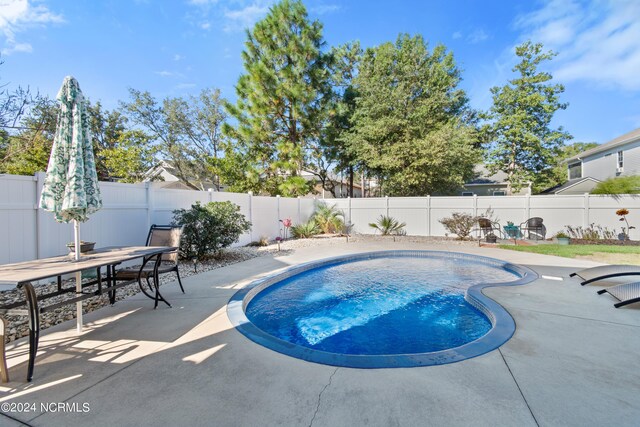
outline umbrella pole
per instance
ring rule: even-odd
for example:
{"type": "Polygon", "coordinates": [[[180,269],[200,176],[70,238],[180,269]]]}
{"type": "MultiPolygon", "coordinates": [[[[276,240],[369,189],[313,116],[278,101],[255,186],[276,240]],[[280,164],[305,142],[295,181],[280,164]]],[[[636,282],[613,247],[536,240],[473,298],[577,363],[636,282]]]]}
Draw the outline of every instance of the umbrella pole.
{"type": "MultiPolygon", "coordinates": [[[[78,221],[74,219],[74,238],[75,260],[78,261],[80,260],[80,229],[78,221]]],[[[76,314],[77,324],[77,332],[81,334],[83,325],[82,314],[82,301],[78,301],[76,304],[76,308],[77,316],[76,314]]],[[[75,272],[76,286],[76,294],[82,293],[82,275],[81,271],[75,272]]]]}

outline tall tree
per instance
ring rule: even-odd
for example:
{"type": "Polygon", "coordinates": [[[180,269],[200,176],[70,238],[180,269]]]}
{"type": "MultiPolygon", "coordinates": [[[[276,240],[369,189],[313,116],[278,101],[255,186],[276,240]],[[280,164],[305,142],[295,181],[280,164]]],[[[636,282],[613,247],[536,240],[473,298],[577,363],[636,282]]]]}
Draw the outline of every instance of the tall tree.
{"type": "Polygon", "coordinates": [[[117,110],[104,110],[100,102],[93,104],[89,104],[87,109],[89,115],[90,129],[96,162],[97,173],[100,180],[109,180],[115,177],[110,174],[111,169],[106,163],[105,150],[110,150],[116,147],[121,139],[126,129],[127,119],[117,110]]]}
{"type": "MultiPolygon", "coordinates": [[[[42,132],[49,124],[48,117],[44,114],[52,104],[51,100],[37,93],[33,94],[29,88],[18,87],[10,90],[8,83],[2,83],[0,87],[0,173],[25,174],[32,174],[36,171],[41,170],[40,166],[47,150],[50,146],[42,132]]],[[[55,114],[52,121],[55,127],[55,114]]],[[[47,159],[44,159],[45,168],[47,159]]],[[[1,59],[0,66],[4,63],[1,59]]]]}
{"type": "Polygon", "coordinates": [[[38,102],[27,110],[13,127],[18,129],[7,137],[0,163],[0,171],[18,175],[32,175],[37,172],[46,170],[55,132],[58,108],[55,102],[47,98],[40,98],[38,102]]]}
{"type": "Polygon", "coordinates": [[[194,189],[202,189],[202,183],[208,181],[217,183],[216,172],[213,166],[215,161],[211,161],[220,155],[221,142],[220,137],[220,129],[225,116],[222,110],[222,100],[219,95],[219,91],[206,89],[198,96],[186,100],[182,98],[167,98],[161,104],[149,93],[130,89],[131,101],[121,104],[132,122],[142,127],[149,136],[156,142],[159,156],[168,161],[177,175],[185,184],[194,189]]]}
{"type": "Polygon", "coordinates": [[[346,174],[348,181],[348,196],[353,197],[354,174],[358,165],[356,157],[347,143],[348,135],[352,128],[352,118],[356,108],[356,99],[357,93],[354,84],[363,52],[358,42],[352,42],[332,48],[330,53],[332,74],[331,79],[333,90],[329,113],[329,119],[322,134],[322,153],[318,162],[322,167],[318,167],[317,175],[325,190],[331,191],[336,198],[336,182],[329,174],[331,166],[335,166],[335,170],[346,174]]]}
{"type": "Polygon", "coordinates": [[[257,186],[259,191],[293,196],[307,193],[310,185],[299,175],[309,163],[309,158],[320,141],[320,133],[326,117],[326,106],[330,90],[325,56],[321,50],[323,46],[322,25],[317,21],[309,22],[305,7],[301,1],[282,0],[271,8],[268,15],[247,32],[247,39],[242,57],[246,73],[240,77],[236,86],[237,101],[235,105],[225,104],[229,114],[237,120],[237,126],[226,125],[224,131],[236,144],[234,158],[249,167],[246,176],[246,186],[255,186],[257,177],[257,186]]]}
{"type": "Polygon", "coordinates": [[[555,157],[559,155],[561,147],[572,136],[561,127],[551,128],[551,122],[556,111],[566,109],[567,104],[560,102],[559,97],[564,91],[564,86],[560,84],[550,84],[551,74],[537,69],[541,64],[552,59],[556,54],[550,51],[544,52],[542,44],[528,41],[516,47],[516,54],[521,60],[512,70],[520,75],[504,86],[492,88],[493,104],[489,112],[484,116],[492,122],[485,127],[493,141],[487,153],[487,165],[492,172],[503,171],[508,175],[508,191],[517,191],[530,181],[535,183],[544,177],[540,173],[551,166],[555,157]]]}
{"type": "Polygon", "coordinates": [[[119,134],[116,142],[109,147],[101,150],[101,159],[105,170],[110,178],[121,182],[134,183],[143,181],[145,177],[145,173],[153,167],[156,160],[154,156],[157,152],[158,148],[152,144],[152,138],[140,130],[125,130],[119,134]]]}
{"type": "Polygon", "coordinates": [[[466,123],[467,98],[463,90],[459,88],[460,72],[456,65],[452,54],[439,44],[431,52],[422,37],[401,34],[395,43],[386,43],[365,52],[355,81],[356,99],[356,108],[351,121],[352,127],[345,139],[348,149],[365,168],[381,178],[384,193],[396,196],[412,196],[453,192],[473,175],[473,166],[478,156],[474,146],[475,136],[473,128],[466,123]]]}

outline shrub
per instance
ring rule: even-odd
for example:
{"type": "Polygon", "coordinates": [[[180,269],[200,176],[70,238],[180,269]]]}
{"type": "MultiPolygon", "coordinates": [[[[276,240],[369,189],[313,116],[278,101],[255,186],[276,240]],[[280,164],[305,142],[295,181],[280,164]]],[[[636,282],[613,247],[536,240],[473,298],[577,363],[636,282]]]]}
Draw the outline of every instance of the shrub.
{"type": "Polygon", "coordinates": [[[603,239],[608,240],[615,239],[616,235],[615,231],[610,230],[606,227],[603,227],[592,222],[588,227],[584,228],[581,226],[573,227],[569,225],[566,226],[567,232],[571,238],[585,240],[599,240],[603,239]]]}
{"type": "Polygon", "coordinates": [[[562,231],[561,231],[555,234],[556,239],[557,238],[569,238],[569,235],[565,233],[562,231]]]}
{"type": "Polygon", "coordinates": [[[326,234],[341,233],[344,227],[344,214],[337,209],[335,205],[329,206],[323,203],[322,203],[317,206],[312,218],[322,232],[326,234]]]}
{"type": "Polygon", "coordinates": [[[608,179],[599,183],[591,192],[591,194],[640,194],[640,175],[634,175],[630,176],[624,176],[608,179]]]}
{"type": "Polygon", "coordinates": [[[320,233],[318,226],[314,220],[309,220],[308,222],[300,224],[294,225],[291,228],[291,232],[293,237],[298,238],[309,238],[320,233]]]}
{"type": "Polygon", "coordinates": [[[369,223],[369,226],[381,232],[382,235],[402,235],[406,233],[404,229],[406,223],[401,223],[393,217],[388,216],[380,215],[376,223],[369,223]]]}
{"type": "Polygon", "coordinates": [[[190,210],[180,209],[173,211],[174,223],[184,226],[180,250],[183,257],[190,258],[205,259],[210,256],[218,256],[224,248],[238,241],[241,234],[249,230],[251,226],[250,222],[246,220],[245,216],[239,212],[240,207],[230,202],[212,202],[203,206],[198,202],[192,205],[190,210]]]}
{"type": "Polygon", "coordinates": [[[478,218],[468,213],[454,212],[451,217],[445,218],[440,219],[439,222],[445,226],[448,231],[457,235],[459,240],[463,240],[470,236],[471,231],[478,218]]]}
{"type": "Polygon", "coordinates": [[[268,237],[264,236],[260,236],[260,237],[257,241],[253,241],[248,244],[247,246],[254,247],[264,247],[269,245],[269,241],[268,237]]]}

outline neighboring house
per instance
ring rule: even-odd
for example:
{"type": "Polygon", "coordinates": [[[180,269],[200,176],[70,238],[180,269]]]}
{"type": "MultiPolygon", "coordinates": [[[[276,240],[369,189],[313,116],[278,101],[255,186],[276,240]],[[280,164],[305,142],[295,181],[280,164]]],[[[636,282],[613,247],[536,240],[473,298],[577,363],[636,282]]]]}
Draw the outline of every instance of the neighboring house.
{"type": "MultiPolygon", "coordinates": [[[[168,189],[194,190],[176,175],[177,173],[170,162],[162,161],[147,171],[144,178],[143,182],[153,182],[154,187],[168,189]]],[[[203,182],[194,179],[189,181],[201,190],[207,190],[212,189],[216,191],[213,182],[203,182]]],[[[224,186],[222,186],[220,191],[224,191],[224,186]]]]}
{"type": "Polygon", "coordinates": [[[620,176],[640,175],[640,128],[598,146],[583,152],[566,160],[568,169],[568,182],[559,187],[566,187],[558,191],[544,190],[547,192],[554,193],[573,194],[566,190],[575,189],[575,194],[580,194],[591,191],[600,181],[620,176]]]}
{"type": "MultiPolygon", "coordinates": [[[[309,171],[303,170],[300,174],[306,181],[316,181],[313,192],[307,195],[306,197],[313,197],[320,195],[324,198],[333,198],[334,196],[330,191],[324,189],[321,184],[316,175],[309,171]]],[[[331,172],[328,178],[334,187],[334,192],[336,198],[344,198],[348,197],[349,187],[349,183],[331,172]]],[[[353,187],[353,197],[358,198],[362,197],[362,187],[358,183],[354,182],[353,187]]]]}
{"type": "Polygon", "coordinates": [[[507,189],[508,187],[507,179],[508,175],[504,172],[500,171],[492,175],[483,165],[476,165],[474,169],[476,178],[464,184],[463,188],[459,194],[463,196],[471,196],[475,195],[480,196],[497,196],[520,195],[531,194],[531,189],[530,185],[522,188],[519,192],[513,192],[509,193],[507,189]]]}
{"type": "Polygon", "coordinates": [[[586,177],[582,178],[577,178],[571,179],[563,184],[552,187],[544,190],[539,193],[541,194],[560,194],[564,195],[581,194],[588,193],[601,181],[591,177],[586,177]]]}

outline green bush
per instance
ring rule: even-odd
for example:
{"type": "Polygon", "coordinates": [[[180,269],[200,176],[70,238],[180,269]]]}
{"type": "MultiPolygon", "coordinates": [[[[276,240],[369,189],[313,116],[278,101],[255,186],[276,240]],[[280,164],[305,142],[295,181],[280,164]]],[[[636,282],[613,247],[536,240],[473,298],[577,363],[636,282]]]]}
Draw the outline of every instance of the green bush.
{"type": "Polygon", "coordinates": [[[317,224],[314,220],[309,220],[308,222],[300,224],[294,225],[291,228],[291,233],[294,238],[309,238],[315,235],[320,234],[320,231],[317,224]]]}
{"type": "Polygon", "coordinates": [[[317,206],[312,218],[322,232],[326,234],[341,233],[344,228],[344,214],[337,209],[335,205],[329,206],[326,204],[322,203],[317,206]]]}
{"type": "Polygon", "coordinates": [[[404,228],[406,225],[406,223],[402,223],[392,217],[388,216],[380,215],[376,223],[369,223],[369,226],[374,229],[380,231],[382,235],[402,235],[406,234],[404,228]]]}
{"type": "Polygon", "coordinates": [[[591,192],[591,194],[640,194],[640,175],[634,175],[630,176],[624,176],[610,179],[600,182],[591,192]]]}
{"type": "Polygon", "coordinates": [[[184,226],[180,251],[182,256],[186,258],[196,258],[200,260],[219,255],[223,249],[238,241],[241,234],[250,230],[251,224],[240,211],[240,207],[230,202],[212,202],[203,206],[198,202],[192,205],[190,210],[181,209],[173,211],[174,223],[184,226]]]}

